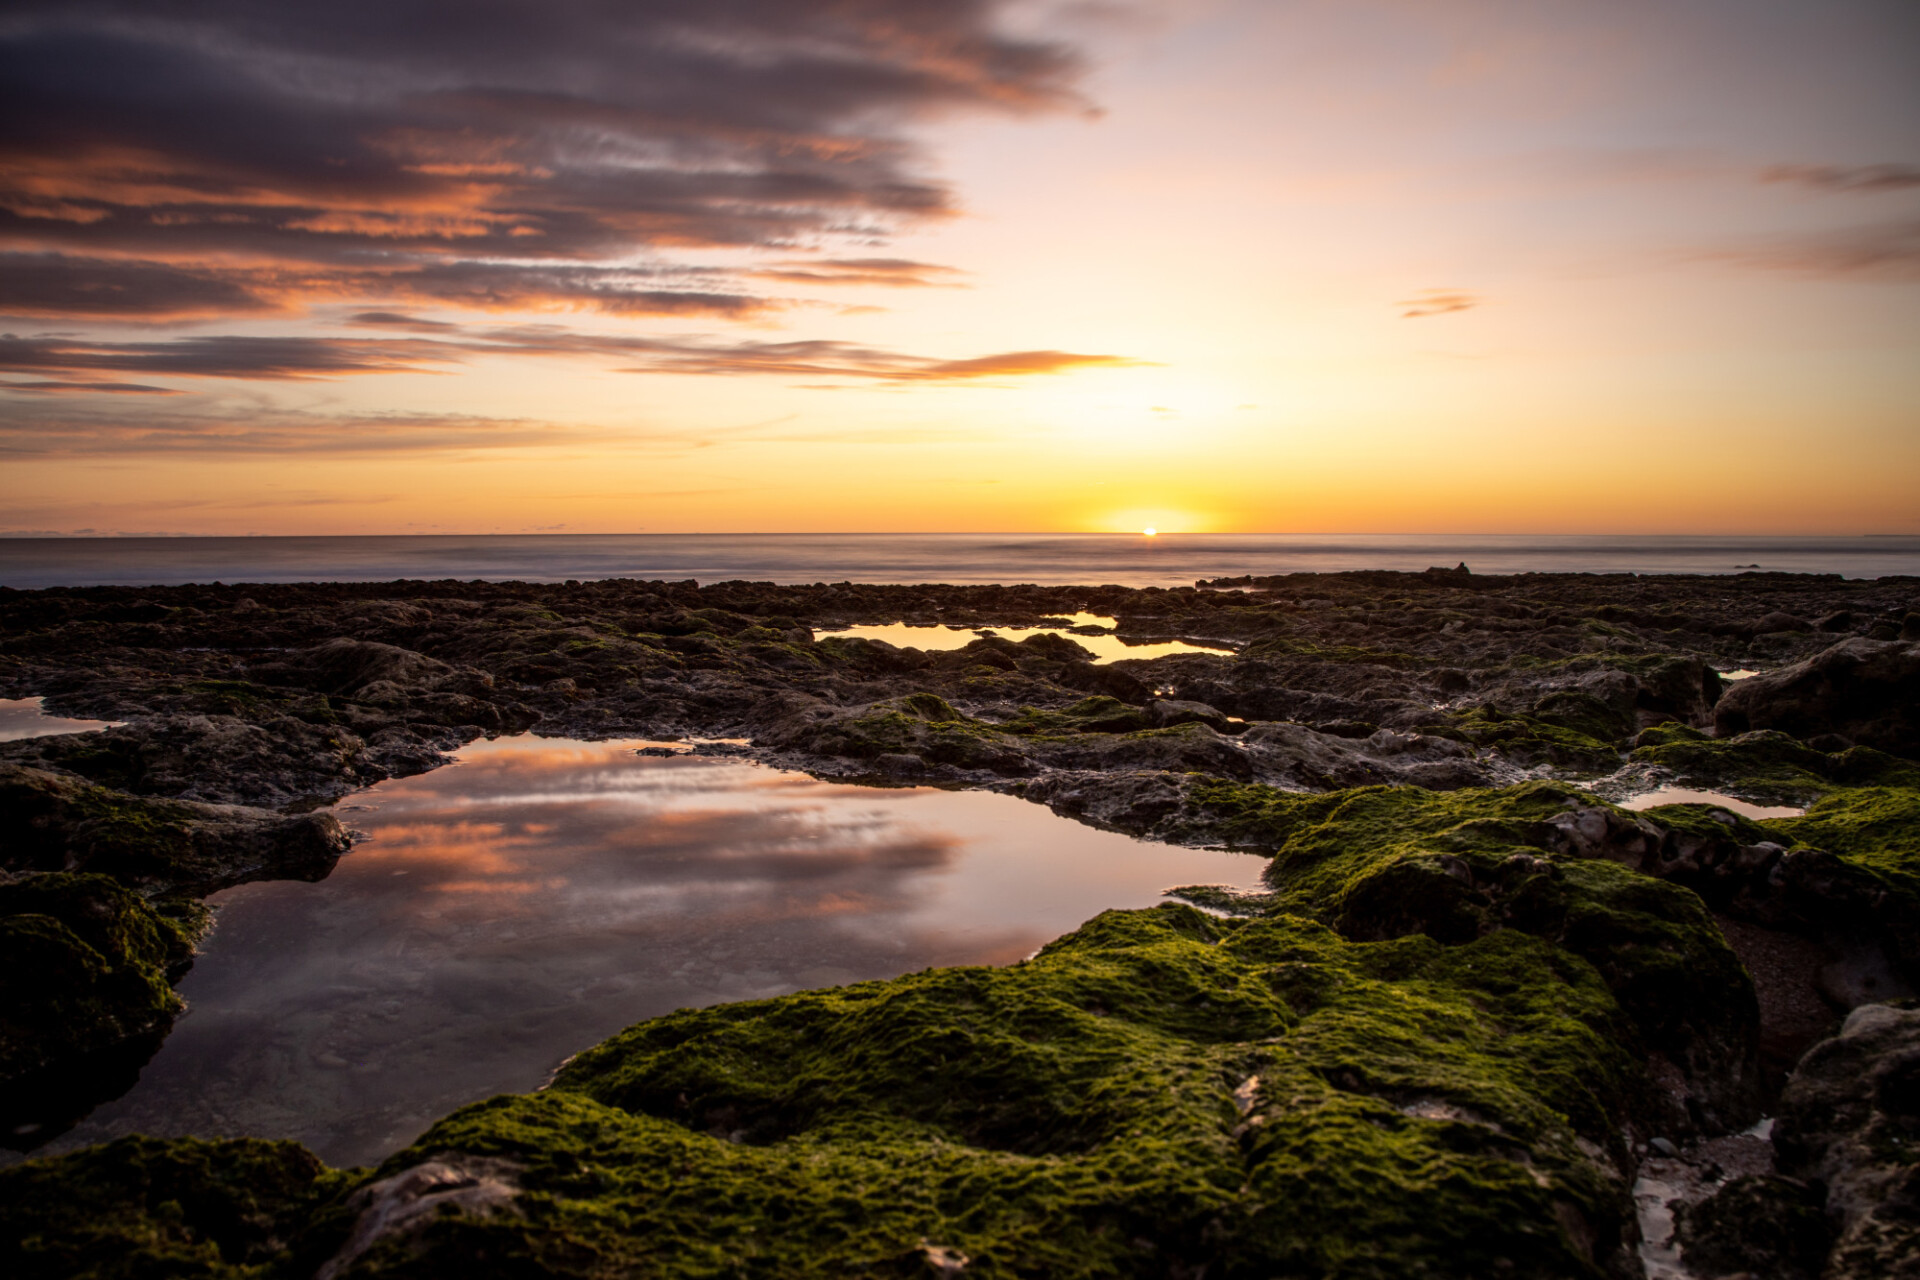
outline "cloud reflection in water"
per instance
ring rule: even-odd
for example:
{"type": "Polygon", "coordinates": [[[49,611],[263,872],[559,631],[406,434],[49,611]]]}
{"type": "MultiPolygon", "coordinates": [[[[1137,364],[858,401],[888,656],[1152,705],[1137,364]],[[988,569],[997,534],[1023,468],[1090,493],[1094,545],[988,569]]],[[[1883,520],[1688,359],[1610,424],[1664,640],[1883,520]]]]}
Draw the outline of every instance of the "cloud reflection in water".
{"type": "Polygon", "coordinates": [[[454,767],[382,784],[342,808],[341,819],[367,835],[325,882],[249,884],[220,895],[220,924],[182,990],[192,1007],[129,1097],[100,1109],[56,1150],[132,1131],[298,1137],[335,1164],[378,1160],[451,1108],[495,1092],[536,1088],[560,1060],[635,1021],[680,1007],[767,996],[951,964],[1012,962],[1107,907],[1149,905],[1172,883],[1256,880],[1261,863],[1244,857],[1147,843],[1077,825],[1010,796],[844,786],[720,758],[635,756],[636,743],[583,743],[525,737],[471,745],[454,767]]]}

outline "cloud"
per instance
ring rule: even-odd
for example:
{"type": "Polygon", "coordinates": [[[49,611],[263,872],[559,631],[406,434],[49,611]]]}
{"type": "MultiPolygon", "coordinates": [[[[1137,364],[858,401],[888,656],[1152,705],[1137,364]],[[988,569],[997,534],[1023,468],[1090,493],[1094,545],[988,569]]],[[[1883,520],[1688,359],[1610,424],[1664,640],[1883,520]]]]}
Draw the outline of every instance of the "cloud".
{"type": "Polygon", "coordinates": [[[1771,183],[1789,183],[1820,190],[1854,193],[1880,193],[1920,188],[1920,165],[1882,164],[1863,166],[1821,166],[1798,164],[1773,165],[1761,173],[1761,181],[1771,183]]]}
{"type": "Polygon", "coordinates": [[[1479,295],[1459,290],[1445,289],[1427,289],[1419,292],[1395,305],[1404,308],[1400,318],[1421,318],[1464,311],[1479,306],[1482,300],[1479,295]]]}
{"type": "Polygon", "coordinates": [[[0,336],[0,372],[77,375],[119,374],[270,381],[307,380],[355,375],[433,372],[480,357],[577,357],[617,361],[625,372],[825,377],[874,382],[967,382],[1058,373],[1078,368],[1134,366],[1143,363],[1123,356],[1046,350],[1009,352],[962,359],[937,359],[830,340],[723,342],[697,338],[657,338],[585,333],[554,325],[472,328],[420,321],[401,312],[362,312],[353,320],[362,326],[391,329],[411,335],[370,337],[209,335],[134,342],[106,341],[68,335],[0,336]]]}
{"type": "Polygon", "coordinates": [[[894,258],[857,258],[852,259],[794,260],[776,262],[748,273],[756,278],[799,284],[870,285],[893,287],[959,287],[955,277],[964,274],[955,268],[894,258]]]}
{"type": "MultiPolygon", "coordinates": [[[[197,403],[172,410],[148,406],[122,411],[108,401],[55,410],[39,406],[30,414],[9,414],[0,406],[0,456],[71,455],[139,456],[258,455],[389,455],[585,444],[601,449],[623,441],[619,433],[531,419],[465,414],[364,414],[265,408],[252,404],[197,403]]],[[[664,438],[652,443],[671,448],[691,448],[690,442],[664,438]]]]}
{"type": "Polygon", "coordinates": [[[37,381],[0,381],[0,390],[20,392],[48,393],[53,392],[121,394],[178,394],[178,389],[126,382],[73,380],[68,381],[41,380],[37,381]]]}
{"type": "MultiPolygon", "coordinates": [[[[1027,113],[1085,107],[1074,86],[1082,63],[1069,47],[1008,32],[999,0],[656,0],[342,0],[325,6],[240,4],[232,0],[21,0],[0,29],[0,248],[9,255],[0,309],[17,314],[156,318],[256,314],[321,300],[412,301],[481,309],[578,308],[621,314],[744,315],[768,304],[666,260],[723,248],[809,249],[953,212],[951,192],[925,175],[904,124],[955,110],[1027,113]]],[[[764,278],[802,283],[931,284],[941,269],[881,258],[776,265],[764,278]]]]}
{"type": "Polygon", "coordinates": [[[1874,279],[1899,282],[1920,279],[1920,220],[1868,224],[1825,232],[1758,240],[1746,245],[1707,253],[1704,257],[1739,265],[1816,277],[1874,279]]]}

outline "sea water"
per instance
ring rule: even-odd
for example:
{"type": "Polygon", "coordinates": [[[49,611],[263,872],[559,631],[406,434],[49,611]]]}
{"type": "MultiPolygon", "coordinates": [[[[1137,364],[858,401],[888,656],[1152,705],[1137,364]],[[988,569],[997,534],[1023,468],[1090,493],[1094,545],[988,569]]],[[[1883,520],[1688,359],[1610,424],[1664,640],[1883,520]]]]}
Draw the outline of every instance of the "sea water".
{"type": "Polygon", "coordinates": [[[175,538],[0,538],[0,587],[262,582],[477,579],[546,582],[621,577],[709,582],[735,579],[795,584],[821,582],[1177,586],[1213,577],[1369,569],[1414,571],[1465,562],[1473,572],[1699,573],[1784,572],[1839,574],[1853,579],[1920,574],[1920,537],[1794,537],[1501,535],[1097,534],[555,534],[543,535],[175,538]]]}

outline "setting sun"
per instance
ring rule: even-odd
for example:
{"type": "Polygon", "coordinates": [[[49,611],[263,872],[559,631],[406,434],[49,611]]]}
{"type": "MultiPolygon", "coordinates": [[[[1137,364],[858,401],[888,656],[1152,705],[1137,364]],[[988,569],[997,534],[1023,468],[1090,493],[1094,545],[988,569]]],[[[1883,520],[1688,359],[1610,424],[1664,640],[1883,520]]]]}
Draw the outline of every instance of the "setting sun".
{"type": "Polygon", "coordinates": [[[1150,538],[1157,536],[1157,528],[1149,526],[1142,530],[1143,535],[1150,538]]]}

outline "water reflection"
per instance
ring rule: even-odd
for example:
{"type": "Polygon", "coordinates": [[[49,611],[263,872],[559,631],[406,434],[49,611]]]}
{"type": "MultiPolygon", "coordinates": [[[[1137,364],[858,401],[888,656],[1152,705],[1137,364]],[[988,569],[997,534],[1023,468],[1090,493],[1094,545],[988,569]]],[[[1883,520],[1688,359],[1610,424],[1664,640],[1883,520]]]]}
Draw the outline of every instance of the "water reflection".
{"type": "Polygon", "coordinates": [[[887,790],[832,784],[734,761],[692,756],[638,757],[635,742],[593,744],[521,738],[469,746],[454,767],[374,787],[338,812],[366,837],[325,882],[248,884],[219,895],[220,924],[181,989],[191,1007],[135,1089],[46,1150],[60,1150],[133,1131],[300,1138],[334,1163],[370,1162],[410,1140],[435,1117],[476,1097],[536,1087],[562,1058],[637,1020],[681,1007],[765,996],[949,964],[1011,962],[1107,907],[1149,905],[1173,883],[1256,882],[1262,863],[1242,855],[1172,848],[1080,826],[1012,797],[922,788],[887,790]]]}
{"type": "MultiPolygon", "coordinates": [[[[1149,643],[1128,642],[1113,634],[1088,634],[1068,633],[1059,628],[988,627],[897,624],[861,625],[816,633],[816,637],[839,636],[879,640],[901,648],[911,647],[929,651],[948,651],[963,648],[985,633],[1017,642],[1038,634],[1060,634],[1093,652],[1096,666],[1124,659],[1152,659],[1172,654],[1232,652],[1228,643],[1200,644],[1179,640],[1149,643]]],[[[1070,615],[1075,626],[1116,626],[1116,620],[1089,614],[1070,615]]]]}
{"type": "Polygon", "coordinates": [[[1637,812],[1660,805],[1679,804],[1712,805],[1755,820],[1797,817],[1805,814],[1805,808],[1785,806],[1765,806],[1722,793],[1676,786],[1667,786],[1620,801],[1621,807],[1637,812]]]}
{"type": "Polygon", "coordinates": [[[64,734],[94,731],[111,727],[117,722],[67,718],[50,715],[43,710],[43,698],[36,697],[20,700],[0,699],[0,742],[64,734]]]}

